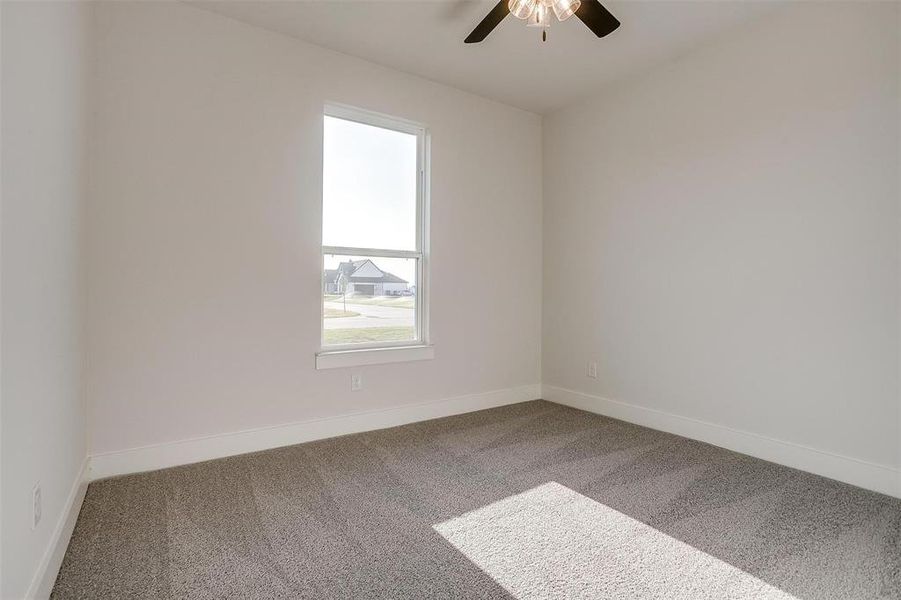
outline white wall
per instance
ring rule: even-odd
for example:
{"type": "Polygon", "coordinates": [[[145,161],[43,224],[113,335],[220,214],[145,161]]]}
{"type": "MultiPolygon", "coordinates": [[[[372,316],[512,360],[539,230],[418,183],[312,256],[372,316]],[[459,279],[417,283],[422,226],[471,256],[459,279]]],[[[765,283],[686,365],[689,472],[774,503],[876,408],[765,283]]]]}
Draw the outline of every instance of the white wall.
{"type": "Polygon", "coordinates": [[[535,115],[309,45],[188,6],[170,3],[105,3],[96,7],[98,44],[96,148],[93,191],[89,211],[89,386],[91,451],[96,453],[538,383],[541,281],[532,272],[541,259],[541,122],[535,115]],[[314,355],[319,345],[321,136],[322,109],[330,100],[427,123],[432,133],[431,230],[432,267],[431,330],[437,358],[430,361],[365,367],[363,391],[351,393],[348,369],[315,371],[314,355]]]}
{"type": "Polygon", "coordinates": [[[24,597],[33,579],[46,567],[52,578],[61,556],[50,556],[53,540],[67,514],[66,505],[77,485],[86,452],[84,407],[81,392],[81,318],[82,314],[81,241],[82,205],[86,187],[86,91],[89,63],[89,8],[75,3],[1,2],[0,9],[2,24],[2,224],[2,312],[2,374],[0,415],[2,444],[2,582],[0,596],[11,599],[24,597]],[[43,516],[35,531],[31,530],[31,489],[39,481],[42,488],[43,516]]]}
{"type": "Polygon", "coordinates": [[[712,423],[884,466],[899,466],[899,5],[895,3],[796,3],[681,59],[611,87],[602,94],[544,119],[544,230],[543,383],[712,423]],[[585,377],[588,360],[598,360],[598,380],[585,377]]]}

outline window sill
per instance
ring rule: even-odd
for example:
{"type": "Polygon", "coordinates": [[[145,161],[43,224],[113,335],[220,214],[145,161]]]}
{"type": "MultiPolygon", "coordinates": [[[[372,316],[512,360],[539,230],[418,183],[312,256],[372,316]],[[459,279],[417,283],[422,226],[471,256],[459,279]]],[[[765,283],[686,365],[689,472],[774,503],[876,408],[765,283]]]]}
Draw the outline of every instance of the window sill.
{"type": "Polygon", "coordinates": [[[413,346],[386,348],[375,348],[354,350],[324,351],[316,355],[316,370],[373,365],[424,360],[434,359],[434,346],[427,345],[413,346]]]}

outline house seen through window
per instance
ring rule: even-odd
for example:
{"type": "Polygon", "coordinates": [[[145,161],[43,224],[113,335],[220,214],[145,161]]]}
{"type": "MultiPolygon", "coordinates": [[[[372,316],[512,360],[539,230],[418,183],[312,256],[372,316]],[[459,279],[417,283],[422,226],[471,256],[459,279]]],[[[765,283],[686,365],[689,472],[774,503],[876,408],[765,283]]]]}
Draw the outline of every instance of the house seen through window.
{"type": "Polygon", "coordinates": [[[344,107],[328,107],[324,118],[323,155],[323,206],[322,347],[329,349],[346,349],[416,345],[425,343],[427,335],[425,324],[426,237],[425,208],[425,132],[422,127],[408,122],[344,107]]]}

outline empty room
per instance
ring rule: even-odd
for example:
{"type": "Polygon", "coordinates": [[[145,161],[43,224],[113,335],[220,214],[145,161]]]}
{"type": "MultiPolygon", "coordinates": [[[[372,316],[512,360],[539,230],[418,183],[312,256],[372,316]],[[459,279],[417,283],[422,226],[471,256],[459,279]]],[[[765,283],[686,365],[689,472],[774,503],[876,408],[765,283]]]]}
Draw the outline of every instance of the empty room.
{"type": "Polygon", "coordinates": [[[901,0],[0,0],[0,599],[5,600],[380,599],[901,600],[901,0]]]}

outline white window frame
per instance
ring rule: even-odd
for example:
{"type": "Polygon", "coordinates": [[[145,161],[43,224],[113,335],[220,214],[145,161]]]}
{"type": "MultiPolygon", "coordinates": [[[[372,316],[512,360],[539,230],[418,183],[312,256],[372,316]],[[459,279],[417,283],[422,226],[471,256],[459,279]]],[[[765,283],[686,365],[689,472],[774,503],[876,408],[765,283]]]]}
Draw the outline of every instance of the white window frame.
{"type": "MultiPolygon", "coordinates": [[[[324,106],[323,117],[332,117],[417,136],[416,247],[413,251],[321,245],[321,279],[325,274],[325,259],[327,255],[415,259],[417,266],[415,301],[415,317],[416,339],[391,342],[375,342],[356,344],[325,345],[323,278],[320,284],[320,350],[316,356],[317,369],[407,361],[433,358],[435,352],[429,342],[428,296],[429,292],[429,255],[428,251],[429,233],[429,135],[426,126],[415,122],[341,104],[329,103],[324,106]]],[[[320,216],[324,215],[324,198],[321,194],[320,216]]],[[[324,232],[322,218],[320,222],[320,233],[324,232]]]]}

